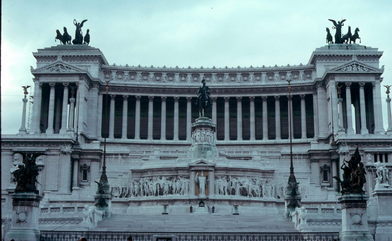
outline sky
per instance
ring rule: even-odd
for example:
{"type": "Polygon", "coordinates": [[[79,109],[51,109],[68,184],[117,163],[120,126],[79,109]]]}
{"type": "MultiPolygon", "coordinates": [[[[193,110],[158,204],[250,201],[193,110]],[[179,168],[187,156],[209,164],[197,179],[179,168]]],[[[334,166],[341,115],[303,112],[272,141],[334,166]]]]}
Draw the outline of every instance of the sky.
{"type": "MultiPolygon", "coordinates": [[[[82,29],[90,29],[91,41],[90,45],[101,49],[110,64],[124,65],[198,67],[224,67],[251,66],[295,65],[308,63],[311,53],[317,48],[325,45],[325,28],[333,26],[327,19],[347,19],[342,32],[346,33],[348,25],[354,28],[359,27],[363,45],[379,48],[384,54],[380,61],[380,66],[385,65],[383,85],[392,83],[392,0],[372,0],[316,0],[310,1],[292,0],[199,0],[195,1],[173,0],[145,0],[141,1],[109,0],[60,1],[46,0],[2,0],[1,79],[1,134],[17,134],[21,122],[23,93],[21,85],[33,85],[30,66],[36,66],[32,53],[38,49],[58,45],[55,41],[55,30],[67,27],[70,34],[74,34],[73,20],[89,19],[82,29]]],[[[385,97],[385,87],[382,88],[382,99],[385,128],[387,123],[385,97]]]]}

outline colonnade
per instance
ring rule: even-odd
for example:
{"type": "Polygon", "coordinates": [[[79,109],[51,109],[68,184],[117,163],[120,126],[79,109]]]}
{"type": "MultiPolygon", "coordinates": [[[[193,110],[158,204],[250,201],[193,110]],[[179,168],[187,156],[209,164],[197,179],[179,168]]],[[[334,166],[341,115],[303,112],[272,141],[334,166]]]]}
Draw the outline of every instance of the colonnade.
{"type": "MultiPolygon", "coordinates": [[[[97,127],[102,127],[99,134],[110,139],[130,139],[191,140],[191,123],[198,115],[194,97],[182,97],[125,95],[105,94],[99,93],[100,114],[97,127]],[[168,97],[171,101],[172,115],[169,123],[168,114],[168,97]],[[170,130],[173,134],[168,139],[168,125],[170,130]],[[185,124],[185,128],[180,128],[180,121],[185,124]],[[148,133],[141,137],[141,132],[146,133],[146,128],[148,133]],[[180,102],[184,104],[180,109],[180,102]]],[[[234,140],[238,141],[249,140],[287,139],[288,135],[282,136],[283,128],[287,133],[287,113],[288,107],[293,105],[292,98],[273,96],[241,97],[237,96],[229,97],[212,97],[212,106],[208,114],[217,125],[220,132],[218,139],[226,141],[234,140]],[[236,109],[235,113],[231,113],[232,109],[236,109]],[[285,118],[285,123],[282,123],[282,118],[285,118]],[[255,129],[263,131],[258,133],[255,129]],[[287,107],[282,108],[286,103],[287,107]],[[224,104],[219,106],[219,102],[224,104]],[[223,115],[223,118],[217,117],[223,115]],[[246,113],[243,108],[247,109],[246,113]],[[271,102],[268,106],[267,102],[271,102]]],[[[293,117],[292,121],[296,118],[297,128],[301,131],[293,138],[305,139],[314,137],[315,121],[314,123],[313,99],[310,94],[306,101],[306,94],[294,95],[301,104],[293,108],[298,109],[298,115],[293,117]],[[310,117],[305,113],[311,109],[310,117]]]]}
{"type": "Polygon", "coordinates": [[[77,88],[76,84],[64,83],[40,83],[35,80],[34,102],[33,107],[31,126],[31,131],[34,133],[59,134],[57,133],[63,134],[67,132],[73,132],[76,124],[76,116],[75,112],[76,108],[76,100],[77,96],[75,95],[77,88]]]}

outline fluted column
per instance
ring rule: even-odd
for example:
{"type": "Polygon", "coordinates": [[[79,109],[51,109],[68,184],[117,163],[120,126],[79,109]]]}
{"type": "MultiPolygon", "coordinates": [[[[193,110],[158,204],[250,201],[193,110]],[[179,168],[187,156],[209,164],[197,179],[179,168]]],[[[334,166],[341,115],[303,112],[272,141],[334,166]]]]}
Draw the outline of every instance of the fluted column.
{"type": "Polygon", "coordinates": [[[41,85],[38,80],[34,80],[34,100],[32,118],[32,132],[35,133],[40,133],[40,125],[41,109],[41,105],[42,89],[41,85]]]}
{"type": "Polygon", "coordinates": [[[68,126],[68,130],[66,131],[70,132],[73,132],[74,130],[74,124],[75,108],[75,99],[72,95],[70,99],[69,98],[70,103],[69,116],[68,126]]]}
{"type": "Polygon", "coordinates": [[[149,99],[148,106],[148,139],[150,140],[154,139],[152,138],[153,136],[153,101],[154,97],[152,96],[148,96],[148,101],[149,99]]]}
{"type": "Polygon", "coordinates": [[[191,97],[187,97],[187,106],[186,123],[186,137],[188,141],[191,140],[191,136],[192,120],[192,109],[191,102],[192,98],[191,97]]]}
{"type": "Polygon", "coordinates": [[[263,133],[263,140],[267,140],[268,138],[268,121],[267,114],[268,116],[267,107],[267,96],[262,96],[262,115],[263,133]]]}
{"type": "Polygon", "coordinates": [[[229,99],[228,97],[224,97],[224,140],[227,141],[230,139],[229,134],[229,128],[229,99]]]}
{"type": "Polygon", "coordinates": [[[387,107],[388,123],[388,127],[387,131],[390,132],[392,132],[392,122],[391,105],[391,99],[389,95],[389,88],[387,91],[387,99],[386,97],[387,107]]]}
{"type": "Polygon", "coordinates": [[[209,188],[208,192],[209,196],[211,196],[215,195],[215,176],[213,171],[211,169],[208,173],[208,184],[209,188]]]}
{"type": "Polygon", "coordinates": [[[115,111],[115,95],[110,95],[110,104],[109,127],[109,138],[114,138],[114,127],[115,111]]]}
{"type": "Polygon", "coordinates": [[[346,84],[346,107],[347,125],[347,134],[354,134],[354,132],[352,124],[352,112],[351,95],[351,87],[350,89],[351,83],[349,82],[348,82],[344,84],[346,84]]]}
{"type": "Polygon", "coordinates": [[[303,93],[301,96],[300,94],[301,102],[301,139],[303,139],[307,138],[306,133],[306,115],[305,110],[306,112],[305,101],[305,96],[303,93]]]}
{"type": "Polygon", "coordinates": [[[292,95],[288,96],[288,130],[289,128],[288,133],[289,140],[291,135],[291,138],[294,138],[293,131],[294,133],[293,120],[293,113],[292,102],[292,98],[293,96],[292,95]],[[290,124],[291,126],[291,131],[290,128],[290,124]]]}
{"type": "Polygon", "coordinates": [[[281,126],[280,109],[280,96],[275,96],[275,128],[276,138],[277,140],[281,139],[281,126]]]}
{"type": "Polygon", "coordinates": [[[314,124],[313,122],[314,128],[314,138],[316,139],[318,138],[319,128],[318,112],[317,95],[315,92],[313,95],[313,118],[314,124]]]}
{"type": "Polygon", "coordinates": [[[176,140],[180,139],[179,138],[179,97],[174,97],[174,127],[173,131],[174,135],[173,139],[176,140]]]}
{"type": "Polygon", "coordinates": [[[374,111],[375,131],[373,132],[380,134],[384,132],[383,125],[383,120],[381,106],[381,101],[380,84],[380,80],[378,80],[376,79],[373,86],[373,97],[374,111]]]}
{"type": "Polygon", "coordinates": [[[21,126],[19,130],[19,133],[26,133],[26,105],[28,101],[26,96],[26,94],[22,100],[23,101],[22,114],[21,126]]]}
{"type": "Polygon", "coordinates": [[[317,107],[318,113],[317,117],[318,121],[318,129],[319,137],[322,138],[328,136],[328,118],[327,111],[326,111],[328,107],[327,103],[327,99],[325,90],[321,82],[320,81],[317,85],[317,103],[317,107]]]}
{"type": "Polygon", "coordinates": [[[140,139],[140,102],[141,96],[135,96],[136,100],[135,109],[135,139],[138,140],[140,139]]]}
{"type": "Polygon", "coordinates": [[[237,97],[237,140],[242,140],[242,97],[237,97]]]}
{"type": "Polygon", "coordinates": [[[63,96],[62,113],[62,117],[60,133],[65,134],[67,130],[67,124],[68,102],[68,92],[69,94],[68,85],[70,84],[66,83],[63,83],[64,87],[63,96]]]}
{"type": "Polygon", "coordinates": [[[344,134],[344,126],[343,121],[344,123],[343,114],[343,99],[342,97],[338,97],[338,115],[339,115],[338,117],[339,121],[338,132],[343,132],[344,134]]]}
{"type": "Polygon", "coordinates": [[[166,96],[162,96],[161,99],[161,130],[160,139],[162,140],[166,140],[166,98],[167,98],[166,96]]]}
{"type": "Polygon", "coordinates": [[[102,119],[103,101],[103,97],[102,93],[98,93],[98,99],[97,116],[97,130],[96,128],[97,138],[102,137],[102,119]]]}
{"type": "Polygon", "coordinates": [[[250,96],[252,97],[249,97],[250,101],[250,140],[255,140],[255,112],[254,97],[250,96]]]}
{"type": "Polygon", "coordinates": [[[359,83],[360,89],[360,96],[359,100],[360,104],[360,108],[361,126],[361,132],[360,132],[363,136],[363,134],[367,134],[369,133],[366,125],[366,117],[365,100],[364,87],[365,83],[364,82],[360,82],[362,83],[359,83]]]}
{"type": "Polygon", "coordinates": [[[49,83],[50,89],[49,105],[48,118],[48,125],[47,132],[45,133],[52,134],[53,134],[53,128],[54,114],[55,90],[55,83],[49,83]]]}
{"type": "Polygon", "coordinates": [[[128,115],[128,97],[129,96],[125,95],[123,97],[123,106],[122,123],[122,139],[127,139],[127,133],[128,115]]]}

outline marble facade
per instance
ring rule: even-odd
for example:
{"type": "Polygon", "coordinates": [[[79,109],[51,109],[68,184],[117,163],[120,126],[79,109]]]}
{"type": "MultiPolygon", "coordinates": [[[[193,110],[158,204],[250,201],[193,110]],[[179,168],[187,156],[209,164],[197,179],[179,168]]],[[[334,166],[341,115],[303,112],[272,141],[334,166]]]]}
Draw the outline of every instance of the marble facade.
{"type": "MultiPolygon", "coordinates": [[[[159,215],[163,213],[189,215],[200,209],[200,200],[204,200],[203,214],[242,215],[259,215],[261,219],[266,212],[284,216],[284,193],[289,173],[289,157],[288,106],[293,108],[293,154],[296,177],[300,184],[302,207],[293,218],[293,227],[303,231],[340,231],[340,209],[336,207],[338,185],[333,177],[341,175],[340,166],[358,146],[367,169],[367,192],[370,196],[376,184],[377,163],[383,163],[388,173],[392,167],[392,134],[382,126],[383,112],[381,108],[381,87],[383,68],[378,65],[382,52],[377,49],[356,44],[350,45],[326,45],[315,50],[306,65],[268,67],[202,68],[122,66],[110,65],[99,49],[84,45],[58,46],[41,49],[33,53],[38,65],[30,70],[34,76],[34,101],[30,127],[25,127],[25,116],[19,134],[2,136],[2,204],[5,211],[10,207],[14,185],[11,174],[18,157],[13,153],[32,150],[43,152],[39,191],[45,196],[41,202],[40,228],[46,231],[59,224],[65,229],[86,220],[81,213],[85,205],[93,205],[96,188],[95,180],[99,180],[104,138],[107,143],[107,172],[112,194],[111,209],[113,214],[137,215],[142,214],[159,215]],[[202,78],[211,89],[212,107],[207,113],[212,125],[199,122],[194,100],[202,78]],[[287,98],[289,78],[291,80],[292,98],[287,98]]],[[[4,211],[1,218],[5,226],[11,214],[4,211]]],[[[377,221],[369,217],[369,228],[377,226],[377,221]]]]}

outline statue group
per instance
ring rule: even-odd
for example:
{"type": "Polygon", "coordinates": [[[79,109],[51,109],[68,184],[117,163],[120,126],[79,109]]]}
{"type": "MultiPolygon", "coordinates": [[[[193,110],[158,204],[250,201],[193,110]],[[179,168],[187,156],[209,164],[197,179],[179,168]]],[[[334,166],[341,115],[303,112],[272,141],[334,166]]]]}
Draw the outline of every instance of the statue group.
{"type": "Polygon", "coordinates": [[[86,34],[83,38],[82,30],[83,24],[88,20],[86,19],[79,23],[74,19],[73,25],[74,24],[76,28],[75,31],[75,35],[74,40],[71,39],[73,38],[69,35],[66,27],[63,28],[64,33],[62,35],[59,30],[56,30],[56,36],[55,40],[59,40],[63,45],[70,44],[78,45],[79,44],[87,44],[87,46],[90,42],[90,37],[89,30],[88,28],[86,34]]]}
{"type": "Polygon", "coordinates": [[[345,44],[343,43],[349,44],[353,43],[355,44],[357,39],[361,40],[359,36],[359,28],[355,28],[354,34],[352,34],[351,30],[351,26],[348,27],[348,32],[344,35],[342,37],[342,28],[346,19],[344,19],[340,21],[336,21],[332,19],[327,19],[332,22],[334,26],[332,28],[336,30],[335,35],[335,41],[333,41],[333,38],[328,27],[326,29],[327,34],[326,38],[326,42],[329,44],[335,43],[336,44],[345,44]]]}
{"type": "Polygon", "coordinates": [[[38,194],[38,191],[36,185],[39,172],[38,166],[37,166],[35,161],[37,156],[41,155],[40,154],[34,153],[23,153],[21,155],[24,161],[18,162],[17,167],[13,170],[12,171],[16,185],[15,192],[18,193],[34,193],[38,194]]]}
{"type": "Polygon", "coordinates": [[[363,187],[366,181],[366,174],[365,170],[364,165],[361,161],[361,159],[358,148],[357,148],[355,152],[349,161],[346,160],[342,165],[341,168],[343,171],[343,181],[338,177],[333,177],[341,184],[341,194],[360,194],[364,193],[363,187]]]}

